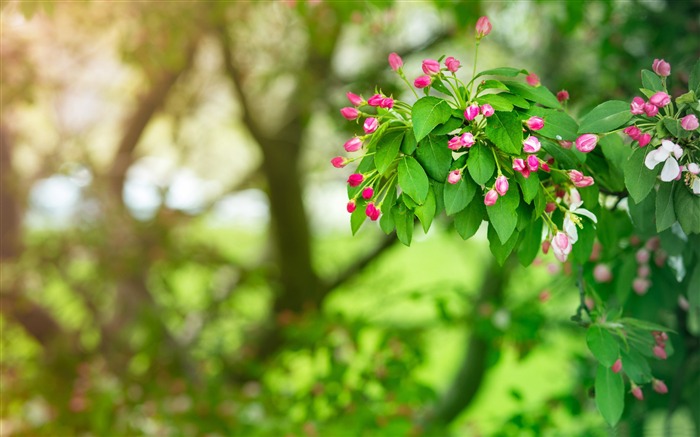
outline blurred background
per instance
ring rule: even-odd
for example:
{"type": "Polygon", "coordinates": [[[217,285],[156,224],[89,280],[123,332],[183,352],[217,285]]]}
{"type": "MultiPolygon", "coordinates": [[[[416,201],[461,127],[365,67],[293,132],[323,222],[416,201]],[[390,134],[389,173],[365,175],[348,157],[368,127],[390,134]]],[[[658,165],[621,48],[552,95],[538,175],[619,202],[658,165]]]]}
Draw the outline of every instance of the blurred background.
{"type": "Polygon", "coordinates": [[[700,1],[501,2],[457,1],[76,2],[3,0],[1,8],[2,115],[0,138],[2,270],[0,302],[1,366],[0,436],[380,436],[423,435],[526,436],[663,435],[695,435],[690,411],[682,408],[667,418],[668,398],[629,406],[617,431],[609,430],[597,413],[590,391],[596,367],[585,347],[585,331],[569,321],[578,304],[574,281],[554,258],[543,258],[527,271],[516,264],[494,265],[484,234],[463,242],[446,219],[407,249],[369,222],[352,238],[345,206],[348,169],[337,170],[328,163],[359,127],[339,116],[347,90],[369,97],[376,88],[410,102],[414,99],[387,66],[389,52],[401,54],[409,79],[419,76],[421,59],[452,55],[462,62],[461,76],[466,79],[473,66],[475,21],[486,14],[494,29],[481,43],[477,69],[511,66],[534,71],[548,88],[570,92],[569,108],[575,116],[610,98],[628,100],[638,93],[639,71],[661,57],[672,64],[671,84],[681,88],[700,53],[700,1]]]}

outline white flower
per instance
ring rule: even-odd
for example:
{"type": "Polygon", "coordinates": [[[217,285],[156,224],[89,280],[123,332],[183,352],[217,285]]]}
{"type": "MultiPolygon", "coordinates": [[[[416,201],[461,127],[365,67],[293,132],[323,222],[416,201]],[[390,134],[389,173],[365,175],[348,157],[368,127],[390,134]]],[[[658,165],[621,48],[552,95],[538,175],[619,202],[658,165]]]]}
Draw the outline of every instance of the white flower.
{"type": "Polygon", "coordinates": [[[683,149],[676,144],[668,140],[662,140],[662,143],[660,147],[648,153],[645,160],[645,166],[650,169],[654,169],[659,163],[665,162],[665,163],[661,172],[661,180],[667,182],[674,180],[679,176],[681,171],[677,160],[683,155],[683,149]]]}
{"type": "Polygon", "coordinates": [[[597,218],[593,213],[586,209],[580,208],[583,202],[578,191],[574,187],[570,191],[570,202],[569,211],[565,213],[565,217],[563,223],[564,232],[568,235],[572,245],[578,240],[577,226],[582,227],[580,218],[577,215],[582,215],[589,218],[595,223],[597,223],[597,218]]]}
{"type": "Polygon", "coordinates": [[[696,177],[695,177],[692,182],[691,188],[693,193],[697,195],[700,195],[700,178],[696,177]]]}

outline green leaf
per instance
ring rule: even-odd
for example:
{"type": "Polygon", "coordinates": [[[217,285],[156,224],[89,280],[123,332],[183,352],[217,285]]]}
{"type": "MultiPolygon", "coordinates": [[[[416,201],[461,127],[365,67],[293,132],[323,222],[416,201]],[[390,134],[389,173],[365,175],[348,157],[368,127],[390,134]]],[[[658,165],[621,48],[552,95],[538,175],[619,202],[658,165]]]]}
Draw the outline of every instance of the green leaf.
{"type": "Polygon", "coordinates": [[[509,112],[496,111],[493,115],[487,119],[486,133],[489,139],[501,150],[509,154],[519,154],[522,149],[522,143],[523,139],[522,126],[521,122],[516,114],[509,112]]]}
{"type": "Polygon", "coordinates": [[[597,371],[595,383],[595,399],[596,405],[601,414],[610,426],[615,426],[618,422],[624,409],[624,384],[621,374],[612,372],[611,368],[599,365],[597,371]]]}
{"type": "MultiPolygon", "coordinates": [[[[615,294],[621,305],[624,304],[629,296],[632,286],[634,278],[637,276],[637,271],[638,265],[634,257],[630,256],[625,258],[620,268],[618,273],[614,275],[615,281],[615,294]]],[[[614,242],[618,242],[617,238],[614,242]]]]}
{"type": "Polygon", "coordinates": [[[416,149],[417,145],[417,142],[414,135],[413,130],[406,130],[403,141],[401,145],[401,152],[407,155],[412,155],[416,149]]]}
{"type": "Polygon", "coordinates": [[[413,129],[416,141],[420,142],[425,137],[437,126],[447,121],[451,115],[451,110],[449,105],[445,100],[431,96],[427,96],[416,101],[412,109],[413,129]]]}
{"type": "Polygon", "coordinates": [[[438,215],[445,209],[444,202],[444,184],[433,180],[431,180],[431,184],[436,200],[436,215],[438,215]]]}
{"type": "Polygon", "coordinates": [[[466,240],[475,234],[479,228],[484,218],[485,212],[485,205],[478,199],[470,203],[470,205],[462,210],[454,216],[454,222],[455,228],[461,237],[466,240]]]}
{"type": "Polygon", "coordinates": [[[476,184],[471,179],[468,174],[465,173],[460,181],[456,184],[445,183],[443,195],[446,215],[452,215],[464,209],[472,200],[476,191],[476,184]]]}
{"type": "Polygon", "coordinates": [[[495,204],[486,208],[489,219],[500,239],[501,243],[505,244],[514,232],[518,221],[516,210],[520,201],[518,190],[511,189],[503,196],[499,197],[495,204]]]}
{"type": "Polygon", "coordinates": [[[404,156],[400,161],[398,167],[398,178],[399,184],[405,194],[411,197],[419,205],[423,203],[428,195],[429,183],[427,175],[419,163],[413,158],[409,156],[404,156]]]}
{"type": "Polygon", "coordinates": [[[641,75],[642,81],[642,85],[644,88],[649,89],[656,92],[660,91],[664,91],[664,88],[662,84],[661,78],[655,73],[651,71],[647,70],[642,70],[641,75]]]}
{"type": "Polygon", "coordinates": [[[508,93],[502,93],[498,95],[512,103],[514,107],[517,107],[523,109],[527,109],[531,107],[530,103],[521,96],[508,93]]]}
{"type": "Polygon", "coordinates": [[[618,322],[629,327],[635,328],[647,331],[675,332],[673,330],[665,326],[643,320],[632,318],[626,317],[618,320],[618,322]]]}
{"type": "Polygon", "coordinates": [[[479,83],[478,88],[477,87],[478,91],[479,94],[482,90],[493,89],[508,91],[508,89],[501,81],[497,80],[489,79],[479,83]]]}
{"type": "Polygon", "coordinates": [[[518,69],[510,67],[500,67],[496,68],[487,70],[479,72],[474,78],[475,79],[479,77],[487,75],[492,76],[515,77],[520,74],[527,74],[527,70],[522,69],[518,69]]]}
{"type": "Polygon", "coordinates": [[[587,330],[586,340],[588,347],[600,364],[606,367],[611,367],[619,357],[620,354],[619,345],[614,336],[606,329],[597,325],[593,325],[587,330]]]}
{"type": "Polygon", "coordinates": [[[384,136],[377,146],[377,150],[375,154],[375,162],[377,170],[380,175],[384,175],[398,155],[399,151],[404,135],[404,131],[400,131],[396,132],[390,132],[384,136]]]}
{"type": "Polygon", "coordinates": [[[533,212],[533,217],[540,217],[545,210],[547,202],[547,199],[544,188],[540,188],[535,198],[535,208],[533,212]]]}
{"type": "Polygon", "coordinates": [[[614,164],[611,168],[617,171],[620,171],[628,160],[632,151],[629,146],[625,145],[622,139],[619,135],[608,135],[599,139],[598,144],[607,160],[614,164]]]}
{"type": "Polygon", "coordinates": [[[546,139],[541,138],[540,141],[543,149],[555,159],[559,163],[566,168],[577,168],[580,163],[578,158],[571,150],[563,148],[559,144],[546,139]]]}
{"type": "Polygon", "coordinates": [[[365,201],[358,201],[356,207],[355,211],[351,214],[351,231],[354,236],[358,231],[364,222],[367,217],[365,213],[365,209],[366,203],[365,201]]]}
{"type": "Polygon", "coordinates": [[[624,167],[624,172],[625,184],[631,197],[636,203],[640,203],[649,193],[655,185],[657,176],[663,166],[658,165],[652,170],[648,169],[644,164],[647,150],[644,148],[637,148],[629,158],[624,167]]]}
{"type": "Polygon", "coordinates": [[[631,380],[637,384],[643,384],[651,382],[652,378],[651,370],[647,359],[634,349],[627,351],[621,348],[620,352],[621,356],[622,368],[625,373],[631,380]]]}
{"type": "Polygon", "coordinates": [[[700,335],[700,264],[696,264],[690,277],[687,288],[687,293],[689,305],[688,316],[688,329],[692,334],[696,336],[700,335]]]}
{"type": "Polygon", "coordinates": [[[486,146],[480,144],[476,144],[470,149],[467,162],[467,169],[472,178],[477,184],[482,185],[486,183],[492,176],[496,168],[496,166],[492,151],[486,146]]]}
{"type": "Polygon", "coordinates": [[[431,133],[436,136],[441,135],[446,135],[453,131],[460,128],[464,124],[465,118],[458,118],[453,116],[448,119],[448,121],[436,127],[431,133]]]}
{"type": "Polygon", "coordinates": [[[531,223],[525,229],[523,233],[521,233],[521,239],[517,255],[520,262],[525,268],[532,263],[539,252],[542,241],[542,233],[543,223],[542,219],[537,219],[531,223]]]}
{"type": "Polygon", "coordinates": [[[596,233],[593,223],[588,219],[583,219],[583,228],[578,229],[578,241],[573,246],[571,254],[574,261],[583,264],[587,262],[590,257],[595,239],[596,233]]]}
{"type": "Polygon", "coordinates": [[[694,91],[696,95],[700,95],[700,59],[698,59],[692,70],[690,74],[689,81],[689,90],[694,91]]]}
{"type": "Polygon", "coordinates": [[[478,98],[477,101],[480,105],[487,104],[491,105],[495,111],[500,111],[509,112],[513,110],[513,104],[507,99],[497,94],[487,94],[478,98]]]}
{"type": "Polygon", "coordinates": [[[379,225],[383,232],[388,235],[395,229],[395,223],[393,213],[393,207],[388,208],[385,212],[384,205],[382,205],[382,214],[379,220],[379,225]]]}
{"type": "Polygon", "coordinates": [[[597,106],[587,114],[581,118],[579,133],[603,133],[612,131],[622,126],[630,120],[632,116],[628,102],[614,100],[605,102],[597,106]]]}
{"type": "Polygon", "coordinates": [[[635,233],[642,237],[650,237],[656,233],[655,218],[656,201],[655,203],[656,193],[653,189],[646,198],[639,203],[637,203],[632,199],[628,199],[628,209],[631,220],[635,228],[635,233]]]}
{"type": "Polygon", "coordinates": [[[536,173],[531,173],[528,178],[523,177],[522,173],[516,172],[515,177],[517,182],[520,187],[523,194],[523,199],[526,203],[530,203],[536,197],[538,193],[540,188],[539,177],[536,173]]]}
{"type": "Polygon", "coordinates": [[[665,128],[669,133],[675,137],[679,137],[682,131],[684,131],[678,119],[668,117],[664,117],[662,120],[665,128]]]}
{"type": "MultiPolygon", "coordinates": [[[[673,190],[676,185],[675,182],[669,183],[663,183],[662,181],[656,196],[656,228],[659,233],[673,225],[676,221],[676,217],[674,207],[674,199],[673,190]]],[[[699,215],[696,219],[700,219],[699,215]]]]}
{"type": "Polygon", "coordinates": [[[542,105],[546,107],[560,109],[561,105],[553,94],[544,86],[533,87],[525,83],[510,81],[502,81],[510,90],[512,92],[526,99],[542,105]]]}
{"type": "Polygon", "coordinates": [[[700,234],[700,196],[694,195],[683,185],[679,185],[675,191],[674,202],[676,216],[683,230],[687,235],[696,234],[700,234]]]}
{"type": "Polygon", "coordinates": [[[575,141],[578,137],[578,125],[574,119],[562,111],[537,107],[531,107],[526,114],[530,116],[538,116],[544,119],[544,127],[535,133],[538,136],[545,136],[553,139],[560,140],[575,141]]]}
{"type": "Polygon", "coordinates": [[[424,232],[427,233],[429,229],[436,214],[436,198],[432,188],[429,188],[428,195],[424,203],[415,209],[415,214],[421,222],[424,232]]]}
{"type": "Polygon", "coordinates": [[[447,140],[445,136],[435,137],[431,135],[421,141],[418,146],[415,156],[430,177],[439,182],[444,182],[447,178],[452,160],[452,152],[447,146],[447,140]]]}
{"type": "Polygon", "coordinates": [[[392,209],[393,218],[395,223],[397,236],[400,242],[409,247],[411,243],[414,225],[414,214],[401,202],[399,202],[397,207],[392,209]]]}
{"type": "Polygon", "coordinates": [[[489,241],[489,246],[492,253],[496,259],[499,265],[503,265],[505,261],[511,253],[515,247],[519,237],[519,233],[517,231],[513,232],[509,239],[502,243],[496,230],[491,226],[488,227],[487,237],[489,241]]]}

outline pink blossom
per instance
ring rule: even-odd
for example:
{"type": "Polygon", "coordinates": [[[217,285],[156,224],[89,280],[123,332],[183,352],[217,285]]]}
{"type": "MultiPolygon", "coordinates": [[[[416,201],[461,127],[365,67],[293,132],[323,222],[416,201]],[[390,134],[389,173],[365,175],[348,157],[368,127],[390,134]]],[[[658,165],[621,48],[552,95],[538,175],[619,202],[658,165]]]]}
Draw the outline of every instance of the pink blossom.
{"type": "Polygon", "coordinates": [[[520,158],[515,158],[513,161],[512,168],[516,171],[520,172],[521,173],[523,177],[528,178],[530,174],[530,171],[526,164],[524,160],[520,158]]]}
{"type": "Polygon", "coordinates": [[[354,137],[349,140],[345,142],[344,147],[347,152],[354,152],[362,148],[362,141],[359,137],[354,137]]]}
{"type": "Polygon", "coordinates": [[[535,86],[539,86],[540,84],[540,80],[538,76],[534,73],[530,73],[526,78],[526,82],[530,85],[534,87],[535,86]]]}
{"type": "Polygon", "coordinates": [[[694,163],[689,163],[686,167],[686,171],[696,175],[700,174],[700,165],[697,163],[692,162],[694,163]]]}
{"type": "Polygon", "coordinates": [[[669,104],[671,101],[670,97],[667,93],[660,91],[651,96],[649,100],[650,103],[660,108],[665,106],[669,104]]]}
{"type": "Polygon", "coordinates": [[[547,202],[545,208],[545,212],[550,213],[556,210],[557,208],[557,207],[556,203],[552,202],[547,202]]]}
{"type": "Polygon", "coordinates": [[[419,76],[419,77],[415,79],[414,84],[415,87],[420,89],[423,88],[427,87],[431,84],[432,80],[433,79],[429,76],[425,75],[423,76],[419,76]]]}
{"type": "Polygon", "coordinates": [[[356,201],[353,199],[352,199],[347,203],[346,208],[348,213],[351,213],[355,211],[356,207],[356,201]]]}
{"type": "Polygon", "coordinates": [[[637,126],[632,125],[625,128],[623,131],[627,135],[634,140],[638,140],[642,132],[641,131],[637,126]]]}
{"type": "Polygon", "coordinates": [[[586,134],[579,136],[576,140],[576,147],[579,151],[584,153],[588,153],[595,149],[598,139],[597,135],[591,134],[586,134]]]}
{"type": "Polygon", "coordinates": [[[568,256],[572,249],[572,245],[569,238],[567,234],[563,232],[557,232],[552,241],[552,249],[554,253],[556,258],[561,262],[565,262],[568,256]]]}
{"type": "Polygon", "coordinates": [[[632,395],[637,399],[642,402],[644,398],[642,390],[639,386],[634,385],[632,389],[631,390],[632,395]]]}
{"type": "Polygon", "coordinates": [[[343,157],[339,156],[335,156],[337,157],[332,158],[330,162],[336,168],[342,168],[347,164],[347,160],[343,157]]]}
{"type": "Polygon", "coordinates": [[[632,283],[632,287],[636,294],[641,295],[645,295],[651,285],[650,281],[648,279],[642,278],[635,278],[632,283]]]}
{"type": "Polygon", "coordinates": [[[441,69],[439,62],[435,60],[431,59],[425,59],[422,63],[422,68],[423,72],[427,75],[435,75],[439,73],[441,69]]]}
{"type": "Polygon", "coordinates": [[[666,360],[667,358],[667,353],[664,347],[663,347],[659,345],[655,345],[652,351],[654,356],[662,360],[666,360]]]}
{"type": "Polygon", "coordinates": [[[364,199],[370,199],[372,198],[374,194],[374,190],[373,188],[368,186],[363,189],[361,194],[364,199]]]}
{"type": "Polygon", "coordinates": [[[477,20],[475,28],[477,38],[480,39],[489,34],[492,29],[492,25],[489,20],[486,16],[482,16],[477,20]]]}
{"type": "Polygon", "coordinates": [[[363,102],[363,101],[362,97],[358,95],[351,92],[347,92],[346,95],[351,104],[355,106],[360,106],[363,102]]]}
{"type": "Polygon", "coordinates": [[[539,162],[538,158],[534,155],[531,155],[527,157],[527,164],[528,168],[531,172],[535,172],[538,170],[539,166],[539,162]]]}
{"type": "Polygon", "coordinates": [[[644,111],[645,101],[640,97],[634,97],[630,105],[630,110],[632,114],[636,115],[640,115],[646,111],[644,111]]]}
{"type": "Polygon", "coordinates": [[[446,66],[449,71],[454,73],[455,72],[461,67],[460,63],[461,62],[453,57],[450,57],[446,58],[445,63],[446,66]]]}
{"type": "Polygon", "coordinates": [[[487,206],[491,206],[495,204],[499,197],[497,191],[493,189],[492,189],[486,193],[484,200],[484,204],[487,206]]]}
{"type": "Polygon", "coordinates": [[[360,185],[364,179],[363,175],[359,173],[354,173],[349,176],[347,183],[352,187],[355,187],[360,185]]]}
{"type": "Polygon", "coordinates": [[[480,107],[480,109],[483,116],[488,118],[493,115],[495,112],[494,108],[489,104],[485,104],[480,107]]]}
{"type": "Polygon", "coordinates": [[[381,213],[381,211],[377,208],[373,202],[371,202],[366,205],[365,213],[372,221],[376,221],[379,217],[381,213]]]}
{"type": "Polygon", "coordinates": [[[388,98],[389,97],[382,99],[382,100],[379,105],[382,108],[386,109],[390,109],[392,108],[394,104],[394,100],[392,98],[388,98]]]}
{"type": "Polygon", "coordinates": [[[612,272],[609,266],[605,264],[600,263],[595,266],[593,272],[594,279],[599,283],[606,283],[612,281],[612,272]]]}
{"type": "Polygon", "coordinates": [[[402,58],[401,58],[397,53],[393,52],[389,54],[388,59],[389,64],[392,70],[397,71],[402,68],[403,64],[402,58]]]}
{"type": "Polygon", "coordinates": [[[670,75],[671,69],[670,64],[662,59],[654,59],[652,66],[653,71],[659,76],[666,77],[670,75]]]}
{"type": "Polygon", "coordinates": [[[619,373],[622,369],[622,363],[620,359],[618,358],[612,366],[611,369],[614,373],[619,373]]]}
{"type": "Polygon", "coordinates": [[[541,117],[533,116],[528,119],[526,123],[529,129],[536,131],[542,129],[544,126],[544,121],[541,117]]]}
{"type": "Polygon", "coordinates": [[[548,163],[546,162],[542,162],[541,165],[541,169],[544,171],[549,173],[550,172],[550,168],[548,163]]]}
{"type": "Polygon", "coordinates": [[[651,103],[652,102],[646,102],[643,107],[643,110],[645,114],[649,117],[655,117],[658,113],[659,108],[651,103]]]}
{"type": "Polygon", "coordinates": [[[560,140],[562,141],[559,141],[560,146],[565,149],[571,149],[573,145],[573,142],[564,140],[560,140]]]}
{"type": "Polygon", "coordinates": [[[458,150],[462,147],[464,146],[461,136],[456,136],[451,138],[448,142],[448,148],[452,150],[458,150]]]}
{"type": "Polygon", "coordinates": [[[457,170],[451,171],[448,175],[447,182],[451,184],[456,184],[461,180],[462,176],[461,171],[460,169],[455,169],[457,170]]]}
{"type": "Polygon", "coordinates": [[[365,120],[364,125],[363,127],[366,134],[370,134],[376,131],[379,125],[379,121],[375,118],[374,117],[370,117],[365,120]]]}
{"type": "Polygon", "coordinates": [[[479,110],[480,112],[479,106],[475,104],[472,104],[465,109],[464,114],[465,119],[469,121],[473,120],[475,118],[479,115],[479,110]]]}
{"type": "Polygon", "coordinates": [[[694,114],[690,114],[688,115],[687,115],[681,119],[681,126],[682,126],[684,130],[691,131],[698,129],[700,125],[697,118],[694,114]]]}
{"type": "Polygon", "coordinates": [[[527,153],[536,153],[540,150],[541,146],[540,142],[537,137],[533,136],[528,136],[523,142],[523,151],[527,153]]]}
{"type": "Polygon", "coordinates": [[[644,133],[640,135],[638,139],[639,147],[644,147],[650,143],[652,136],[648,133],[644,133]]]}
{"type": "Polygon", "coordinates": [[[664,163],[660,176],[661,180],[665,182],[669,182],[678,178],[681,173],[680,167],[677,160],[680,159],[684,152],[680,146],[668,140],[662,140],[660,147],[648,153],[645,159],[645,166],[652,171],[659,163],[664,163]]]}
{"type": "Polygon", "coordinates": [[[648,278],[648,277],[650,273],[650,267],[646,264],[644,264],[637,267],[637,277],[642,278],[648,278]]]}
{"type": "Polygon", "coordinates": [[[475,140],[473,134],[470,132],[466,132],[461,136],[461,140],[464,146],[465,147],[470,148],[475,144],[475,140]]]}
{"type": "Polygon", "coordinates": [[[352,107],[345,107],[340,110],[341,115],[346,119],[349,120],[354,120],[358,118],[359,116],[359,112],[356,108],[352,107]]]}
{"type": "Polygon", "coordinates": [[[635,255],[636,261],[641,264],[644,264],[648,262],[650,258],[650,254],[648,250],[644,248],[642,248],[637,251],[635,255]]]}
{"type": "Polygon", "coordinates": [[[509,183],[507,178],[503,175],[499,176],[498,176],[495,182],[495,189],[497,193],[501,196],[504,196],[507,192],[509,188],[509,183]]]}
{"type": "Polygon", "coordinates": [[[662,380],[654,379],[653,378],[652,385],[653,390],[660,394],[664,394],[668,393],[668,389],[666,385],[662,380]]]}
{"type": "Polygon", "coordinates": [[[563,102],[568,101],[570,97],[568,91],[566,90],[560,90],[556,95],[556,97],[559,102],[563,102]]]}
{"type": "Polygon", "coordinates": [[[380,94],[374,94],[373,96],[368,99],[367,103],[371,106],[376,107],[380,106],[382,101],[385,97],[380,94]]]}
{"type": "Polygon", "coordinates": [[[542,253],[546,255],[551,247],[551,242],[548,240],[546,240],[542,242],[542,253]]]}

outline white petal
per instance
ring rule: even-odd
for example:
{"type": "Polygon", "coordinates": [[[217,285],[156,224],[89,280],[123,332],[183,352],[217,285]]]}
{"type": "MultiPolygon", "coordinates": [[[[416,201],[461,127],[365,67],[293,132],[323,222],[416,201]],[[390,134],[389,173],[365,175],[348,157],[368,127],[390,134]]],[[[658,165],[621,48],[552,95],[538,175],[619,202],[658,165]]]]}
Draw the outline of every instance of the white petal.
{"type": "Polygon", "coordinates": [[[586,217],[590,219],[595,223],[597,223],[597,218],[593,213],[586,209],[581,208],[576,211],[576,214],[585,216],[586,217]]]}
{"type": "Polygon", "coordinates": [[[649,170],[653,169],[661,162],[663,162],[663,160],[657,160],[656,156],[659,150],[658,148],[657,150],[653,150],[647,154],[646,158],[645,159],[645,165],[649,170]]]}
{"type": "Polygon", "coordinates": [[[680,173],[680,168],[677,161],[673,158],[668,158],[661,172],[661,180],[667,182],[674,180],[680,173]]]}
{"type": "Polygon", "coordinates": [[[577,226],[571,221],[568,214],[567,214],[563,222],[564,231],[569,237],[569,242],[572,244],[576,242],[578,238],[577,230],[577,226]]]}
{"type": "Polygon", "coordinates": [[[673,151],[675,147],[679,147],[676,144],[668,140],[662,140],[661,147],[668,151],[669,153],[673,151]]]}
{"type": "Polygon", "coordinates": [[[582,204],[584,202],[582,202],[580,194],[576,188],[571,188],[570,191],[570,197],[571,201],[570,204],[570,208],[576,208],[582,204]]]}
{"type": "Polygon", "coordinates": [[[692,190],[694,194],[699,195],[700,195],[700,178],[695,178],[693,181],[692,186],[692,190]]]}
{"type": "Polygon", "coordinates": [[[681,158],[683,154],[683,150],[680,146],[676,145],[673,150],[673,153],[676,159],[680,159],[681,158]]]}

